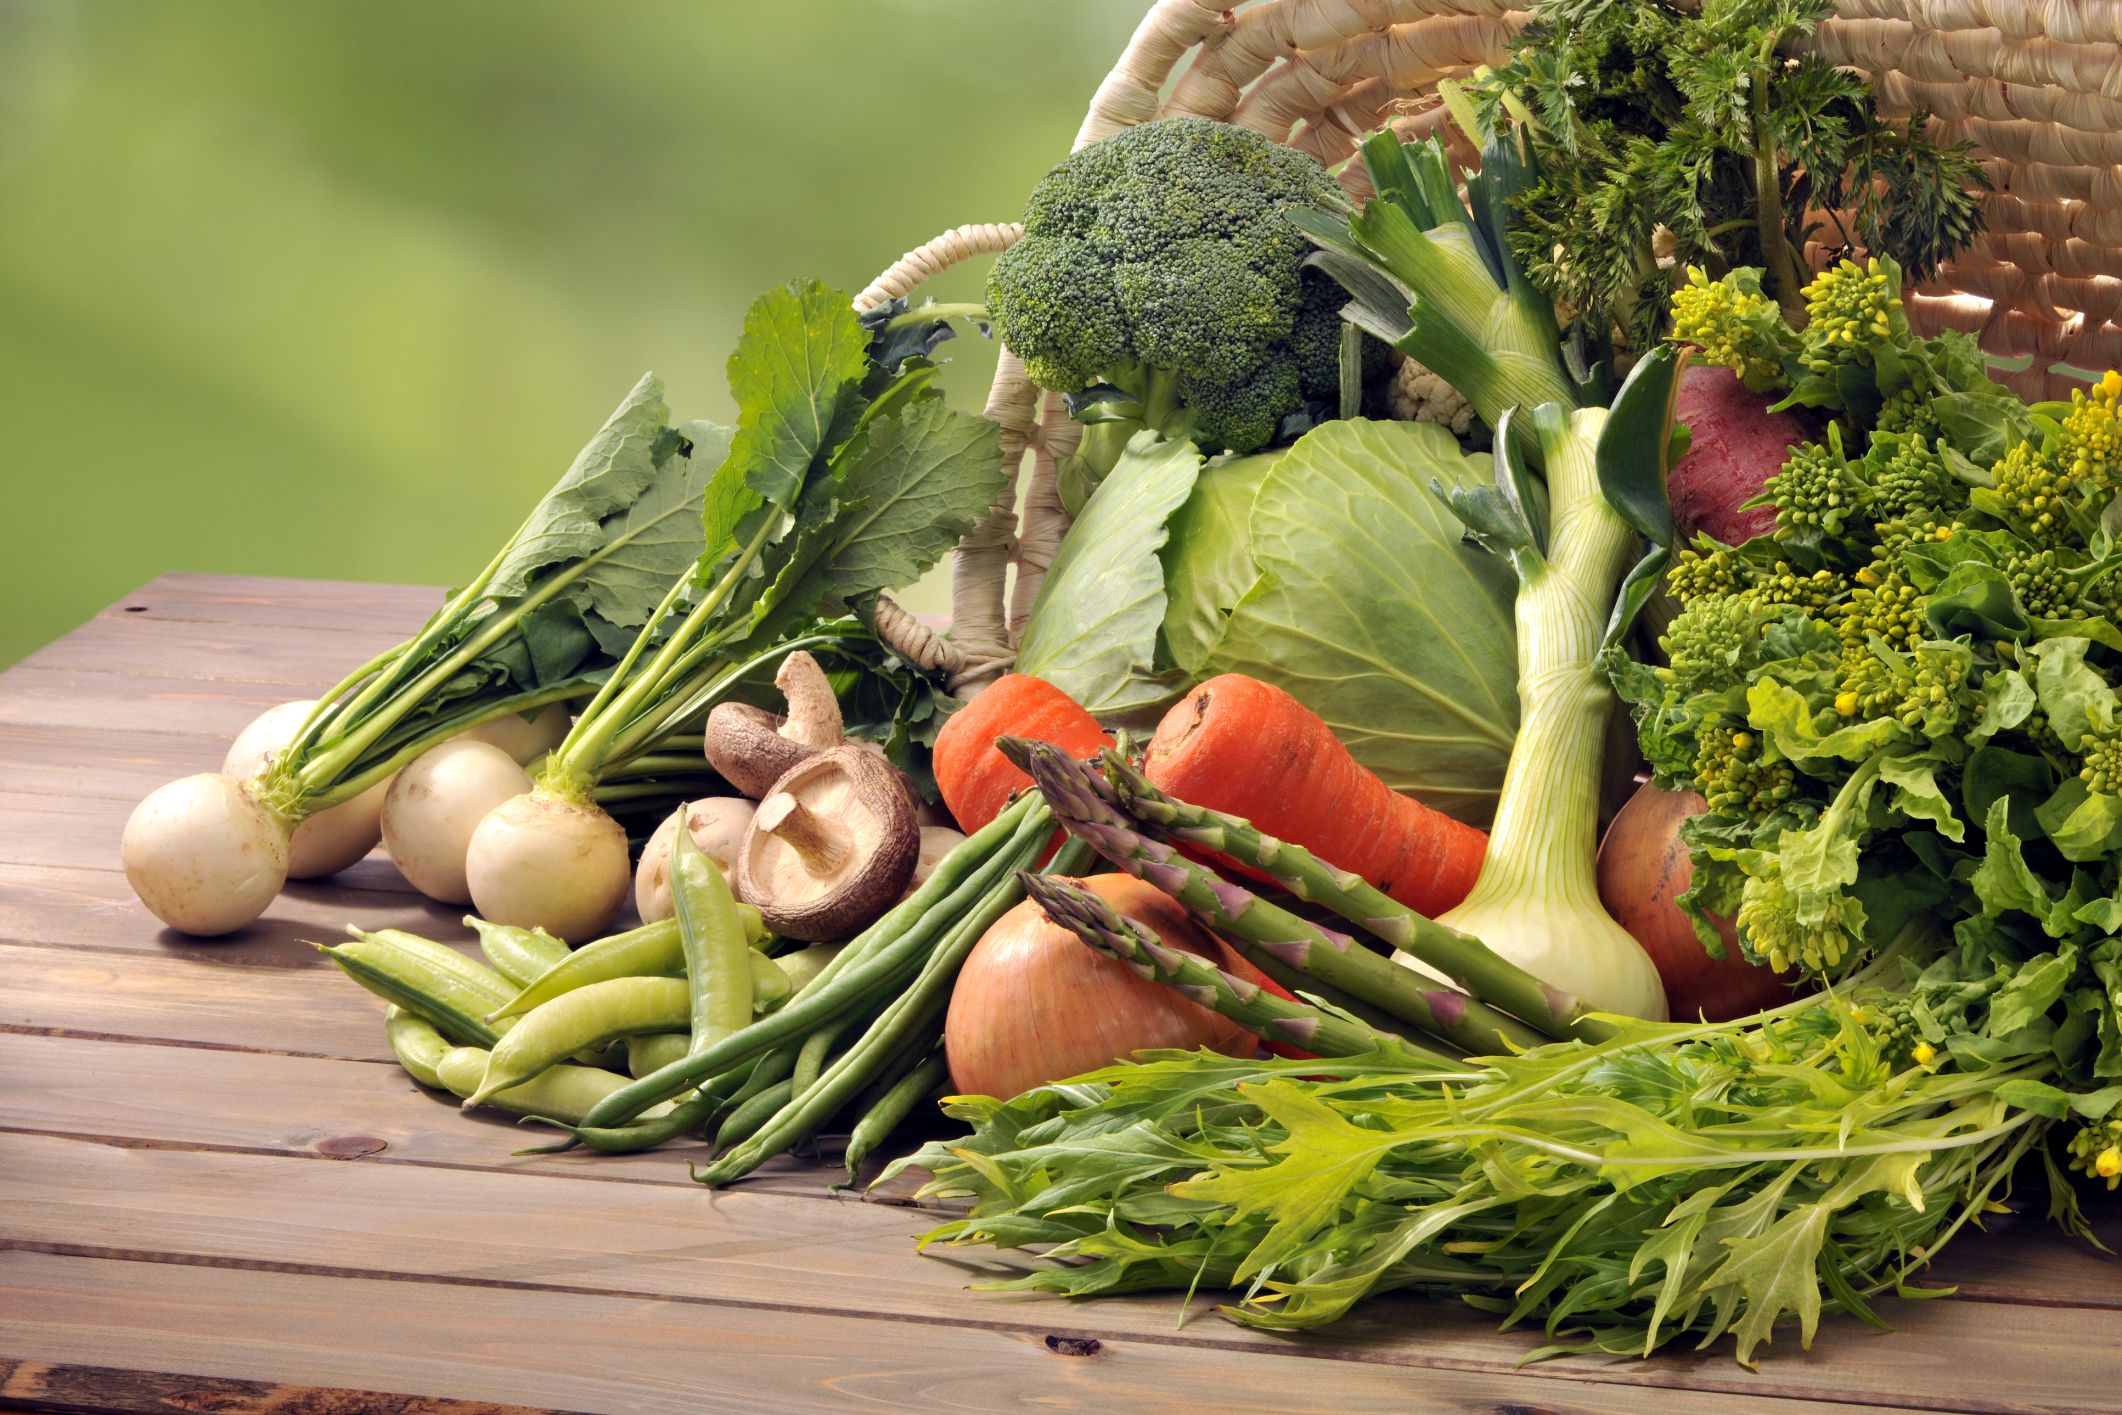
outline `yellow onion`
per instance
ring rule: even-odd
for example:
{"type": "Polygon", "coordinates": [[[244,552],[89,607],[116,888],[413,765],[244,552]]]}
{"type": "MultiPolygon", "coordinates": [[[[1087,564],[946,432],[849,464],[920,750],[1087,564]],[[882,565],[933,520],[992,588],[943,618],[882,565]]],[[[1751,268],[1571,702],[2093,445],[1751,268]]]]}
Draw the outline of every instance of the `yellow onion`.
{"type": "Polygon", "coordinates": [[[1693,862],[1678,833],[1683,821],[1707,808],[1704,798],[1693,792],[1668,792],[1646,783],[1622,806],[1609,827],[1598,852],[1597,875],[1600,898],[1607,911],[1648,953],[1658,969],[1673,1020],[1726,1021],[1792,1000],[1791,980],[1745,958],[1729,920],[1714,919],[1725,949],[1722,959],[1709,956],[1676,898],[1692,885],[1693,862]]]}
{"type": "MultiPolygon", "coordinates": [[[[1142,1049],[1207,1047],[1233,1055],[1250,1055],[1256,1038],[1235,1023],[1088,947],[1026,900],[998,919],[975,945],[956,982],[946,1021],[945,1037],[953,1084],[960,1093],[1005,1097],[1119,1061],[1142,1049]]],[[[1129,875],[1108,874],[1077,881],[1170,946],[1221,962],[1216,942],[1171,897],[1129,875]]]]}

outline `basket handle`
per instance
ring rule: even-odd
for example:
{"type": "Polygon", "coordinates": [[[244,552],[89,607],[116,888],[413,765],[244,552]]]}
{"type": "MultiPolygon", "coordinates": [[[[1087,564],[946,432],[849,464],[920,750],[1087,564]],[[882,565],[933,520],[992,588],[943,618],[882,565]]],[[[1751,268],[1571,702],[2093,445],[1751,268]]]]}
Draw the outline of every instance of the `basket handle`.
{"type": "Polygon", "coordinates": [[[858,312],[910,295],[914,289],[945,270],[964,261],[1005,251],[1024,235],[1022,223],[985,223],[962,225],[942,233],[905,254],[855,297],[853,304],[858,312]]]}
{"type": "MultiPolygon", "coordinates": [[[[1007,473],[1004,491],[960,542],[953,563],[953,626],[948,640],[930,629],[885,594],[878,597],[874,615],[875,633],[895,653],[925,671],[944,673],[953,694],[968,696],[1008,667],[1013,658],[1004,611],[1005,581],[1016,550],[1017,473],[1031,430],[1028,418],[1015,416],[1012,397],[991,397],[986,416],[1000,425],[1000,454],[1007,473]]],[[[907,252],[866,287],[852,302],[859,312],[907,296],[926,281],[961,262],[1005,251],[1023,237],[1020,223],[981,223],[957,226],[907,252]]],[[[1024,383],[1020,365],[1004,349],[997,391],[1024,383]]]]}

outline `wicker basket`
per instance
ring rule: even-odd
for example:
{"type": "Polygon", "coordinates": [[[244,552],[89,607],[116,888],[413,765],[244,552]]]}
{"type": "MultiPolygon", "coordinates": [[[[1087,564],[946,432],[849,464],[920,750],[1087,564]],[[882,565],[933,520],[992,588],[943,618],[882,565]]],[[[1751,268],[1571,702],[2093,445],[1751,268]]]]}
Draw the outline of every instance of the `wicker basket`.
{"type": "MultiPolygon", "coordinates": [[[[2122,0],[1838,0],[1838,13],[1810,41],[1821,56],[1865,72],[1889,116],[1927,108],[1939,137],[1973,142],[1995,189],[1986,200],[1988,232],[1931,282],[1908,293],[1908,310],[1918,328],[1974,331],[1991,355],[2028,362],[2002,378],[2024,397],[2060,396],[2073,374],[2122,362],[2122,0]]],[[[1437,80],[1501,61],[1525,10],[1498,0],[1264,0],[1227,10],[1216,0],[1158,0],[1095,95],[1076,147],[1156,116],[1200,115],[1250,126],[1334,165],[1350,155],[1362,136],[1388,120],[1405,135],[1456,138],[1433,91],[1437,80]]],[[[1004,350],[986,411],[1002,428],[1010,488],[955,552],[951,637],[940,638],[888,604],[878,626],[908,657],[948,673],[955,690],[968,696],[1005,669],[1069,520],[1056,492],[1057,463],[1072,450],[1079,429],[1004,350]],[[1028,451],[1031,471],[1019,513],[1019,478],[1028,451]]],[[[1008,248],[1022,227],[1006,224],[959,227],[906,254],[857,298],[858,308],[907,294],[940,269],[1008,248]]],[[[1361,181],[1360,163],[1343,180],[1361,181]]]]}

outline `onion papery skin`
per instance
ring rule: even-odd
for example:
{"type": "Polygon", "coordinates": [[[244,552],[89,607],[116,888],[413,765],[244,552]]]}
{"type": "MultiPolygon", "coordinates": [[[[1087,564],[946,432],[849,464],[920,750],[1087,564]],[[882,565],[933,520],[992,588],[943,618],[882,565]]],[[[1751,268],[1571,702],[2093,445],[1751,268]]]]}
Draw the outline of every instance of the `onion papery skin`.
{"type": "MultiPolygon", "coordinates": [[[[961,1093],[1005,1097],[1123,1060],[1144,1049],[1208,1047],[1231,1055],[1251,1055],[1258,1039],[1233,1022],[1132,971],[1125,963],[1095,952],[1026,899],[994,922],[972,951],[957,979],[944,1030],[954,1088],[961,1093]]],[[[1108,874],[1077,881],[1110,904],[1119,914],[1151,929],[1164,944],[1219,962],[1216,944],[1171,897],[1128,875],[1108,874]]]]}

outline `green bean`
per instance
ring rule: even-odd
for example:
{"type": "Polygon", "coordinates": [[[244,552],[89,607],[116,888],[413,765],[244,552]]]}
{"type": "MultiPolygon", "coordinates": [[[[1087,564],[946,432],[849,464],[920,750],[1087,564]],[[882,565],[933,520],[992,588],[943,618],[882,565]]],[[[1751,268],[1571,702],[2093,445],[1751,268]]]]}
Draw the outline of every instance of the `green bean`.
{"type": "Polygon", "coordinates": [[[671,918],[586,944],[509,998],[491,1015],[496,1019],[520,1015],[561,995],[591,983],[619,978],[682,975],[684,960],[677,922],[671,918]]]}
{"type": "Polygon", "coordinates": [[[683,1030],[630,1036],[626,1040],[628,1072],[636,1078],[649,1074],[687,1054],[691,1035],[683,1030]]]}
{"type": "Polygon", "coordinates": [[[689,1054],[700,1053],[746,1026],[753,1016],[752,951],[721,869],[698,848],[687,828],[673,831],[669,883],[687,971],[691,1001],[689,1054]]]}
{"type": "Polygon", "coordinates": [[[395,1057],[403,1069],[422,1085],[432,1088],[446,1089],[435,1068],[451,1044],[431,1022],[393,1003],[385,1012],[385,1035],[395,1057]]]}
{"type": "MultiPolygon", "coordinates": [[[[556,1064],[530,1080],[486,1095],[479,1103],[524,1115],[565,1123],[575,1123],[614,1088],[624,1084],[624,1078],[597,1068],[556,1064]]],[[[476,1095],[491,1064],[490,1054],[479,1047],[453,1047],[441,1057],[436,1071],[446,1087],[460,1096],[476,1095]]]]}
{"type": "Polygon", "coordinates": [[[941,1024],[952,982],[967,953],[991,924],[1021,899],[1022,889],[1012,877],[995,885],[949,929],[911,985],[887,1007],[874,1024],[811,1085],[746,1140],[694,1175],[699,1182],[717,1186],[740,1177],[814,1132],[875,1078],[876,1070],[898,1050],[941,1024]]]}
{"type": "Polygon", "coordinates": [[[743,1142],[789,1103],[793,1092],[793,1078],[784,1078],[760,1091],[730,1113],[716,1134],[715,1145],[718,1153],[743,1142]]]}
{"type": "Polygon", "coordinates": [[[947,1058],[940,1049],[932,1052],[918,1065],[901,1077],[863,1111],[850,1136],[844,1160],[850,1184],[855,1182],[861,1162],[885,1139],[890,1136],[919,1103],[947,1092],[950,1084],[947,1058]]]}
{"type": "Polygon", "coordinates": [[[495,1091],[520,1084],[573,1054],[634,1033],[669,1031],[685,1024],[692,1010],[687,986],[682,980],[666,978],[620,978],[590,984],[554,999],[529,1013],[492,1048],[488,1073],[479,1090],[465,1101],[467,1109],[477,1106],[495,1091]]]}
{"type": "Polygon", "coordinates": [[[1051,833],[1051,814],[1030,794],[948,855],[923,885],[828,964],[802,996],[718,1044],[637,1081],[601,1104],[588,1122],[600,1126],[624,1123],[654,1102],[676,1096],[690,1086],[816,1028],[873,993],[918,970],[925,955],[960,911],[975,906],[1001,883],[1015,891],[1014,870],[1029,862],[1051,833]]]}
{"type": "Polygon", "coordinates": [[[479,935],[479,950],[496,971],[518,988],[526,986],[572,955],[566,943],[541,930],[493,923],[468,914],[462,921],[479,935]]]}
{"type": "Polygon", "coordinates": [[[846,948],[847,944],[818,944],[784,955],[770,959],[785,975],[794,994],[799,995],[815,979],[821,975],[823,969],[846,948]]]}
{"type": "Polygon", "coordinates": [[[603,1153],[625,1153],[648,1149],[700,1128],[722,1107],[740,1105],[760,1090],[788,1076],[795,1048],[787,1047],[771,1052],[754,1063],[736,1068],[715,1077],[660,1118],[612,1128],[576,1127],[569,1144],[527,1153],[540,1153],[569,1148],[576,1142],[603,1153]]]}
{"type": "MultiPolygon", "coordinates": [[[[1013,875],[992,888],[943,936],[910,986],[891,1003],[861,1037],[834,1061],[815,1085],[787,1105],[750,1138],[693,1175],[697,1181],[715,1186],[739,1178],[817,1130],[891,1063],[891,1058],[919,1038],[922,1052],[930,1048],[948,1005],[951,987],[966,957],[991,924],[1022,898],[1022,889],[1013,875]]],[[[1045,867],[1045,873],[1078,874],[1091,859],[1089,848],[1072,837],[1045,867]]]]}
{"type": "Polygon", "coordinates": [[[829,1024],[810,1035],[799,1050],[792,1076],[793,1095],[801,1096],[815,1084],[834,1045],[856,1019],[851,1015],[829,1024]]]}
{"type": "Polygon", "coordinates": [[[463,976],[380,935],[361,936],[337,946],[314,945],[361,987],[429,1022],[454,1043],[490,1046],[496,1043],[502,1034],[483,1019],[493,1002],[494,990],[468,980],[463,976]]]}

